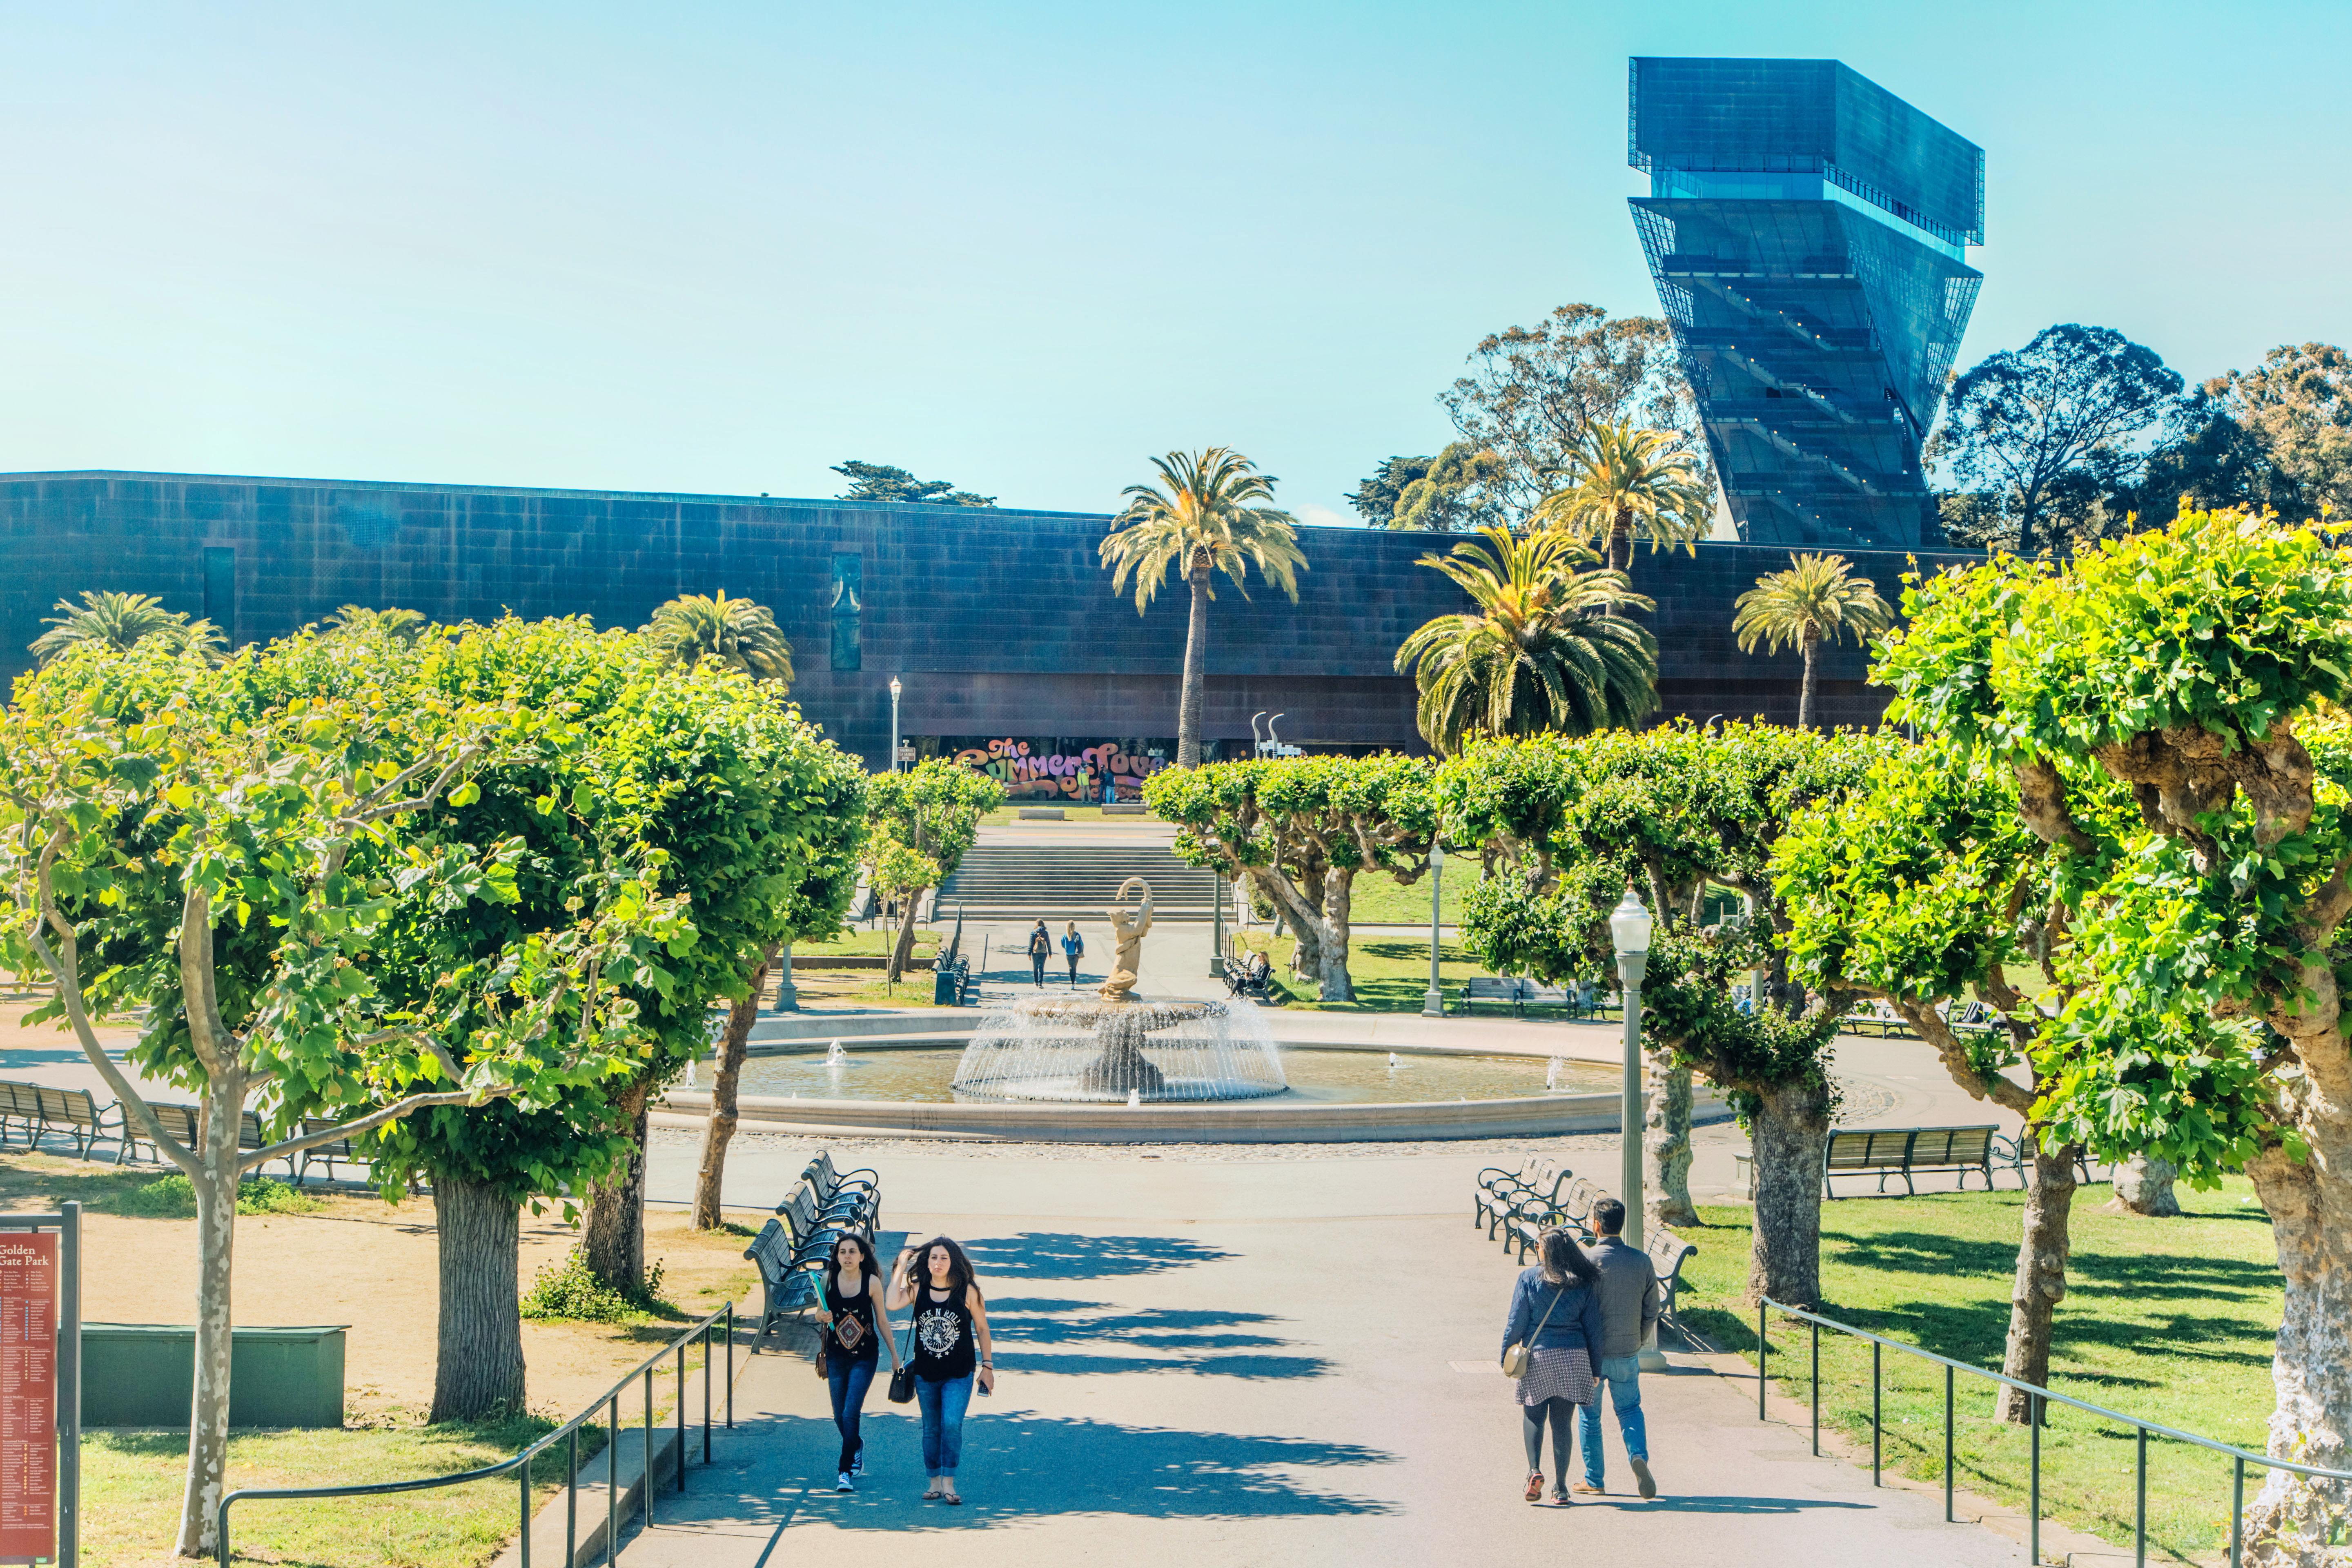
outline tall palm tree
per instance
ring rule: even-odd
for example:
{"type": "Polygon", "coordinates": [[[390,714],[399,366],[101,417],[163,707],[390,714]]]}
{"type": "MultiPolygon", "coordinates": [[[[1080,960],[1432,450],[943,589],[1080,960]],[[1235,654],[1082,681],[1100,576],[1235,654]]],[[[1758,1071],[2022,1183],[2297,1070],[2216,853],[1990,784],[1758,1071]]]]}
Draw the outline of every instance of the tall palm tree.
{"type": "Polygon", "coordinates": [[[29,644],[29,650],[44,665],[74,647],[93,643],[126,650],[147,637],[160,637],[185,651],[198,652],[209,662],[217,662],[226,648],[226,638],[210,620],[193,620],[184,613],[166,611],[158,598],[145,595],[108,592],[85,592],[79,606],[63,598],[54,606],[58,613],[42,622],[52,628],[29,644]]]}
{"type": "Polygon", "coordinates": [[[793,678],[790,644],[776,626],[772,611],[746,598],[729,598],[722,589],[715,596],[686,595],[659,605],[642,633],[667,661],[692,667],[708,657],[763,679],[778,680],[788,686],[793,678]]]}
{"type": "Polygon", "coordinates": [[[374,630],[401,644],[413,645],[421,637],[431,623],[421,612],[406,608],[374,609],[347,603],[326,618],[324,624],[329,632],[374,630]]]}
{"type": "Polygon", "coordinates": [[[1733,626],[1741,651],[1752,653],[1760,643],[1769,653],[1794,647],[1802,652],[1803,668],[1798,727],[1810,729],[1816,688],[1816,650],[1824,640],[1834,643],[1842,633],[1851,632],[1861,644],[1893,623],[1894,612],[1868,579],[1849,577],[1849,563],[1841,555],[1791,554],[1792,568],[1764,575],[1737,601],[1733,626]]]}
{"type": "Polygon", "coordinates": [[[1712,520],[1712,489],[1696,459],[1675,447],[1675,432],[1637,427],[1630,422],[1601,422],[1589,426],[1564,467],[1568,484],[1542,499],[1532,516],[1534,527],[1563,531],[1599,548],[1609,568],[1629,574],[1635,535],[1645,537],[1654,548],[1678,545],[1695,553],[1695,542],[1707,532],[1712,520]]]}
{"type": "Polygon", "coordinates": [[[1574,735],[1633,723],[1656,708],[1657,642],[1649,630],[1619,612],[1654,609],[1653,601],[1632,593],[1623,573],[1601,566],[1593,552],[1563,534],[1548,531],[1517,537],[1506,527],[1488,527],[1454,548],[1449,558],[1423,555],[1418,563],[1444,574],[1471,595],[1480,613],[1436,617],[1412,634],[1399,648],[1394,668],[1412,670],[1421,693],[1417,720],[1423,735],[1441,752],[1452,755],[1472,734],[1524,734],[1550,731],[1574,735]]]}
{"type": "Polygon", "coordinates": [[[1172,572],[1181,574],[1192,593],[1179,720],[1178,765],[1193,766],[1201,762],[1208,632],[1207,604],[1213,596],[1213,574],[1222,570],[1248,598],[1244,577],[1251,563],[1297,602],[1296,574],[1307,568],[1291,514],[1259,503],[1272,500],[1275,479],[1259,473],[1248,458],[1217,446],[1198,453],[1175,452],[1151,459],[1163,482],[1127,487],[1128,502],[1099,547],[1100,561],[1114,569],[1113,594],[1121,594],[1131,571],[1139,616],[1147,609],[1161,581],[1172,572]]]}

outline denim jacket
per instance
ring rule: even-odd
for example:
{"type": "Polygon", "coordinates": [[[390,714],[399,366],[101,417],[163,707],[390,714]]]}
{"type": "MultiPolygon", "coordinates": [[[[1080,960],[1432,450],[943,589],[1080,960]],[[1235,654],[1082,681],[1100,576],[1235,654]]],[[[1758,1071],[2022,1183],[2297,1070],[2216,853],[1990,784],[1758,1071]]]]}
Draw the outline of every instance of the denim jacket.
{"type": "Polygon", "coordinates": [[[1502,1342],[1502,1350],[1526,1339],[1540,1321],[1543,1325],[1534,1341],[1534,1348],[1557,1349],[1581,1344],[1586,1350],[1597,1375],[1603,1335],[1601,1301],[1596,1291],[1570,1281],[1557,1289],[1546,1280],[1541,1268],[1532,1267],[1522,1271],[1514,1289],[1502,1342]]]}

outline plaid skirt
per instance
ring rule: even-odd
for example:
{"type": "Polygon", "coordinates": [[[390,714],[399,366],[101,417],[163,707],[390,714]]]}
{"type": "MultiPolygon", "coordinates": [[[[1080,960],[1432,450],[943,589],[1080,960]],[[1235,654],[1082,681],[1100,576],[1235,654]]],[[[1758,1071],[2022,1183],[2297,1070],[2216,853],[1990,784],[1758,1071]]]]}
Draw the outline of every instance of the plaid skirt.
{"type": "Polygon", "coordinates": [[[1582,1406],[1593,1404],[1597,1396],[1597,1387],[1585,1347],[1579,1345],[1563,1348],[1540,1348],[1531,1351],[1528,1371],[1516,1384],[1515,1403],[1524,1405],[1537,1405],[1557,1397],[1582,1406]]]}

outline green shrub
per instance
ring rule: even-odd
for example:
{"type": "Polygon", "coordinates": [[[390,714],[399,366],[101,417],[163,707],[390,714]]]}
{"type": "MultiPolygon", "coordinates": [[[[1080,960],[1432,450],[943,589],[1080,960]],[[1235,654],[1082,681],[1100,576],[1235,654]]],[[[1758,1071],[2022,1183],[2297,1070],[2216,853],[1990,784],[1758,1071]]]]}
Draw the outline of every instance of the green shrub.
{"type": "Polygon", "coordinates": [[[589,1268],[583,1247],[575,1246],[561,1263],[542,1268],[520,1300],[520,1316],[533,1320],[562,1320],[611,1323],[647,1315],[668,1315],[676,1310],[659,1297],[664,1270],[660,1259],[648,1265],[644,1290],[635,1295],[618,1290],[595,1277],[589,1268]]]}
{"type": "MultiPolygon", "coordinates": [[[[183,1173],[165,1174],[118,1195],[107,1205],[115,1213],[137,1217],[193,1218],[197,1211],[191,1181],[183,1173]]],[[[268,1177],[250,1177],[240,1184],[236,1205],[239,1215],[307,1214],[324,1207],[322,1199],[287,1184],[268,1177]]]]}

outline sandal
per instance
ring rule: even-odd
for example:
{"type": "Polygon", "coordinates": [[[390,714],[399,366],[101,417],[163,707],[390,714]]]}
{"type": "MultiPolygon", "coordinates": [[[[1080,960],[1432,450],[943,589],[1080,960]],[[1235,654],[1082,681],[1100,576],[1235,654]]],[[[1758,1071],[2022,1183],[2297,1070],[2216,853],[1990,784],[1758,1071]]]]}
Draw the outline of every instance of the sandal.
{"type": "Polygon", "coordinates": [[[1543,1479],[1540,1470],[1529,1472],[1525,1488],[1525,1500],[1532,1503],[1540,1501],[1542,1496],[1543,1479]]]}
{"type": "Polygon", "coordinates": [[[922,1500],[936,1500],[942,1497],[943,1493],[935,1487],[922,1493],[922,1500]]]}

